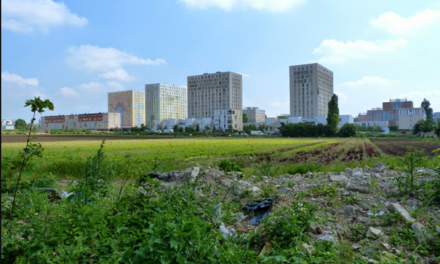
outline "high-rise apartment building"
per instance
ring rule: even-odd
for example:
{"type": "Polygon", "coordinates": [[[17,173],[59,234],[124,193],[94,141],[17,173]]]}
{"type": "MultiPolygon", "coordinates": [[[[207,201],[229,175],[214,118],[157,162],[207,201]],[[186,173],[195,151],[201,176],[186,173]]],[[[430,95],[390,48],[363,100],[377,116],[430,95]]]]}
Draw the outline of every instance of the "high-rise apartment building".
{"type": "Polygon", "coordinates": [[[155,83],[157,84],[149,84],[145,85],[145,115],[148,127],[153,127],[153,120],[159,120],[159,122],[163,120],[174,119],[187,119],[187,88],[182,86],[168,85],[170,84],[155,83]]]}
{"type": "Polygon", "coordinates": [[[113,92],[108,93],[108,111],[111,112],[121,113],[121,128],[128,129],[135,126],[140,127],[143,123],[145,126],[145,92],[141,91],[127,90],[129,91],[125,91],[113,92]]]}
{"type": "Polygon", "coordinates": [[[214,118],[214,111],[220,109],[242,109],[242,75],[231,72],[217,72],[212,74],[206,73],[202,75],[187,76],[188,98],[188,117],[205,118],[207,117],[214,118]]]}
{"type": "Polygon", "coordinates": [[[313,118],[316,116],[327,116],[328,112],[328,102],[330,101],[334,91],[333,86],[333,72],[317,63],[312,64],[296,65],[289,67],[290,81],[290,116],[300,116],[304,118],[313,118]]]}

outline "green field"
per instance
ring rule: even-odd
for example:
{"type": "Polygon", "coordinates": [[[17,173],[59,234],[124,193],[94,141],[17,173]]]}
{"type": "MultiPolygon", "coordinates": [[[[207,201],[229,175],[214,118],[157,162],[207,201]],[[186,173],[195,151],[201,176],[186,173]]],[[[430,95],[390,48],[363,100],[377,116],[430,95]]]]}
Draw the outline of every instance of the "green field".
{"type": "MultiPolygon", "coordinates": [[[[386,156],[367,139],[313,138],[196,138],[184,138],[182,139],[126,140],[107,140],[104,148],[106,167],[115,173],[116,179],[126,175],[128,170],[134,170],[138,174],[146,173],[152,170],[179,170],[198,165],[216,167],[224,159],[238,163],[247,174],[256,174],[259,165],[270,160],[279,173],[304,173],[308,171],[345,170],[346,167],[352,167],[371,166],[379,160],[392,166],[400,166],[395,157],[386,156]],[[360,153],[348,159],[347,154],[352,148],[360,153]],[[369,144],[374,148],[375,154],[370,156],[366,148],[369,144]]],[[[94,156],[102,141],[88,141],[73,141],[43,142],[44,152],[43,158],[34,158],[25,169],[25,173],[37,177],[45,173],[51,173],[58,179],[78,178],[82,173],[87,157],[94,156]]],[[[6,157],[13,157],[24,147],[24,143],[1,143],[2,159],[6,157]]]]}

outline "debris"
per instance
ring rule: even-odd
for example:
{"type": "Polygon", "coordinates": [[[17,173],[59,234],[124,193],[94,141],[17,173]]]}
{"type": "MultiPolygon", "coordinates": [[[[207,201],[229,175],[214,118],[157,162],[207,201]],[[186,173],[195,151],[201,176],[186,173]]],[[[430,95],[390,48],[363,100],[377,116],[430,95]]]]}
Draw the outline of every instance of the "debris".
{"type": "MultiPolygon", "coordinates": [[[[357,172],[352,175],[354,176],[350,178],[346,186],[346,190],[351,191],[356,191],[360,193],[369,193],[370,191],[370,181],[369,177],[363,176],[356,176],[357,172]]],[[[359,172],[361,175],[363,174],[359,172]]]]}
{"type": "Polygon", "coordinates": [[[420,243],[424,241],[425,241],[424,233],[425,229],[424,225],[420,224],[421,223],[414,222],[411,226],[412,229],[417,237],[418,242],[420,243]]]}
{"type": "Polygon", "coordinates": [[[212,222],[214,223],[218,223],[220,221],[222,214],[221,207],[222,203],[218,203],[213,209],[212,222]]]}
{"type": "Polygon", "coordinates": [[[220,227],[220,231],[222,235],[222,237],[226,239],[226,240],[230,238],[231,236],[234,240],[238,237],[237,236],[234,229],[232,227],[230,230],[226,229],[226,228],[223,222],[221,222],[220,227]]]}
{"type": "Polygon", "coordinates": [[[250,225],[256,225],[260,223],[262,219],[264,219],[270,214],[270,210],[272,206],[272,199],[268,197],[263,201],[251,202],[246,204],[246,210],[249,211],[251,210],[254,211],[254,216],[250,219],[249,224],[250,225]]]}
{"type": "Polygon", "coordinates": [[[352,245],[352,249],[355,251],[358,251],[362,246],[355,244],[356,245],[352,245]]]}
{"type": "Polygon", "coordinates": [[[406,222],[409,222],[414,223],[416,220],[409,215],[409,214],[400,204],[396,203],[390,203],[389,205],[388,203],[387,209],[392,212],[399,212],[406,222]]]}
{"type": "Polygon", "coordinates": [[[332,182],[341,182],[345,183],[349,180],[348,179],[346,176],[342,175],[331,175],[333,176],[329,176],[329,180],[332,182]]]}
{"type": "Polygon", "coordinates": [[[381,230],[371,227],[370,227],[367,233],[367,237],[371,237],[374,238],[379,237],[383,235],[383,232],[381,230]]]}

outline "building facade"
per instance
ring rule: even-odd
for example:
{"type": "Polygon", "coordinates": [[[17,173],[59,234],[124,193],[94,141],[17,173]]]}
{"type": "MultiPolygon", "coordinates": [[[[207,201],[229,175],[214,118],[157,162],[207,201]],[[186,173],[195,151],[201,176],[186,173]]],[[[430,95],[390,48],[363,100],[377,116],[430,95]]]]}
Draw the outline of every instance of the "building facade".
{"type": "Polygon", "coordinates": [[[412,129],[414,125],[415,124],[420,120],[426,120],[426,113],[424,109],[422,108],[410,108],[406,109],[402,108],[403,109],[399,109],[398,117],[399,116],[398,122],[398,126],[399,130],[404,130],[408,131],[412,129]]]}
{"type": "Polygon", "coordinates": [[[267,132],[271,133],[278,132],[278,126],[279,122],[277,117],[269,117],[267,118],[266,119],[266,126],[267,132]]]}
{"type": "Polygon", "coordinates": [[[354,122],[355,125],[363,127],[372,127],[376,125],[380,127],[382,130],[386,130],[384,129],[388,128],[388,121],[357,121],[359,122],[354,122]]]}
{"type": "Polygon", "coordinates": [[[1,120],[1,129],[4,130],[14,130],[15,128],[15,122],[12,120],[1,120]]]}
{"type": "Polygon", "coordinates": [[[404,109],[413,108],[413,102],[406,99],[392,99],[388,101],[390,102],[383,102],[382,122],[383,121],[388,121],[390,126],[394,126],[398,125],[399,113],[399,109],[404,109]]]}
{"type": "Polygon", "coordinates": [[[51,116],[42,116],[40,121],[41,129],[45,130],[58,129],[68,129],[72,130],[81,129],[85,129],[103,131],[108,131],[117,128],[121,128],[121,113],[96,113],[78,114],[51,116]]]}
{"type": "Polygon", "coordinates": [[[129,91],[125,91],[113,92],[108,93],[108,112],[120,113],[120,125],[123,130],[127,130],[134,126],[140,127],[143,123],[145,126],[145,92],[141,91],[127,90],[129,91]]]}
{"type": "Polygon", "coordinates": [[[145,85],[145,114],[147,126],[152,127],[153,125],[153,120],[183,119],[187,119],[187,88],[182,86],[168,85],[170,84],[155,83],[157,84],[149,84],[145,85]]]}
{"type": "Polygon", "coordinates": [[[434,122],[437,122],[437,120],[440,120],[440,112],[437,112],[433,113],[433,116],[434,122]]]}
{"type": "Polygon", "coordinates": [[[260,109],[257,107],[245,107],[243,110],[243,114],[246,114],[248,118],[248,122],[244,125],[248,125],[253,124],[257,127],[261,125],[265,125],[265,110],[261,109],[260,109]]]}
{"type": "Polygon", "coordinates": [[[330,101],[334,91],[333,84],[333,72],[317,63],[312,64],[296,65],[289,67],[290,85],[290,116],[299,116],[305,118],[312,118],[316,116],[327,116],[328,112],[328,102],[330,101]]]}
{"type": "Polygon", "coordinates": [[[196,118],[214,118],[215,111],[221,109],[242,109],[242,75],[231,72],[217,72],[212,74],[206,73],[202,75],[187,76],[188,98],[188,116],[196,118]]]}
{"type": "Polygon", "coordinates": [[[240,109],[221,109],[219,110],[215,110],[214,113],[214,124],[216,128],[217,129],[221,129],[225,131],[231,128],[234,130],[241,131],[243,130],[242,115],[242,110],[240,109]]]}

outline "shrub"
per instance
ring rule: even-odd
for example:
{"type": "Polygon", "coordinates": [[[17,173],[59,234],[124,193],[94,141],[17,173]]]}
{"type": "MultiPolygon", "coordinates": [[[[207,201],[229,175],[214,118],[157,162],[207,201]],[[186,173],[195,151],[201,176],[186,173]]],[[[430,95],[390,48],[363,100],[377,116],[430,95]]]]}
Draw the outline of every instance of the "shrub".
{"type": "Polygon", "coordinates": [[[356,132],[356,125],[347,123],[343,125],[339,131],[339,135],[342,137],[350,137],[355,136],[356,132]]]}
{"type": "Polygon", "coordinates": [[[236,171],[240,172],[241,170],[241,168],[235,162],[231,162],[227,160],[222,160],[219,166],[219,169],[222,170],[227,173],[227,172],[236,171]]]}

